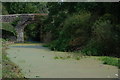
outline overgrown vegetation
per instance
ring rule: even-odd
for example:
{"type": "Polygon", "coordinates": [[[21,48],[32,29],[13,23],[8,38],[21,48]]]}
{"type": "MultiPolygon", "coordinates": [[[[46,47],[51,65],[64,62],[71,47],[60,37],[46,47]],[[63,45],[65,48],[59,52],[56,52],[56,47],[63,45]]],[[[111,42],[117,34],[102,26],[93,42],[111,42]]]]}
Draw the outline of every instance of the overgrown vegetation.
{"type": "Polygon", "coordinates": [[[26,41],[30,41],[35,42],[33,41],[40,42],[41,41],[42,43],[43,36],[42,38],[43,33],[42,35],[42,28],[44,27],[43,24],[44,26],[43,22],[46,18],[46,16],[36,15],[35,17],[35,21],[30,24],[27,25],[24,30],[25,34],[24,32],[25,38],[26,41]]]}
{"type": "Polygon", "coordinates": [[[79,60],[83,57],[77,56],[72,57],[74,56],[55,56],[54,59],[60,59],[64,60],[74,58],[72,59],[79,60]]]}
{"type": "Polygon", "coordinates": [[[46,8],[46,3],[42,2],[44,3],[41,3],[37,2],[39,3],[27,2],[22,3],[24,2],[8,2],[10,3],[5,2],[1,4],[3,4],[3,10],[4,8],[3,12],[4,12],[3,14],[7,14],[5,13],[11,14],[21,14],[30,13],[28,14],[32,13],[36,13],[43,12],[41,13],[46,12],[47,12],[47,9],[42,10],[44,9],[42,8],[46,8]],[[4,11],[8,11],[6,12],[4,11]]]}
{"type": "Polygon", "coordinates": [[[14,21],[10,23],[13,27],[16,27],[21,18],[17,17],[14,21]]]}
{"type": "Polygon", "coordinates": [[[17,65],[10,61],[10,60],[7,56],[7,54],[5,50],[7,49],[7,45],[4,43],[6,43],[4,39],[2,39],[2,44],[3,42],[2,47],[2,78],[6,78],[4,79],[9,80],[11,78],[21,78],[21,80],[25,80],[27,79],[24,79],[24,75],[21,73],[21,69],[19,69],[17,65]],[[22,78],[23,78],[23,79],[22,79],[22,78]]]}
{"type": "Polygon", "coordinates": [[[0,23],[1,24],[2,24],[2,27],[0,26],[1,29],[11,32],[15,35],[16,33],[15,29],[10,23],[0,23]]]}
{"type": "MultiPolygon", "coordinates": [[[[54,3],[50,2],[46,3],[17,3],[10,2],[12,3],[3,3],[4,9],[5,10],[10,14],[32,13],[42,13],[42,12],[47,13],[49,12],[47,19],[39,17],[38,15],[36,18],[36,22],[33,24],[28,25],[25,31],[25,38],[28,39],[33,38],[31,39],[36,40],[45,41],[50,44],[48,45],[51,50],[68,51],[76,51],[80,50],[83,54],[89,55],[108,56],[114,56],[118,57],[118,55],[120,51],[120,40],[119,42],[120,36],[120,22],[119,24],[120,16],[120,11],[118,10],[120,5],[119,3],[90,3],[92,2],[87,3],[75,2],[76,3],[68,2],[69,3],[62,2],[58,2],[54,3]],[[29,36],[28,34],[29,32],[29,36]]],[[[12,24],[15,25],[15,24],[16,23],[12,24]]]]}
{"type": "Polygon", "coordinates": [[[119,42],[120,36],[120,31],[119,27],[120,23],[119,24],[120,17],[118,9],[120,5],[119,3],[79,3],[75,2],[77,3],[49,3],[47,4],[49,12],[48,18],[44,23],[46,24],[44,28],[44,34],[46,34],[50,32],[52,37],[50,43],[47,45],[49,46],[51,50],[68,51],[79,51],[79,50],[84,54],[88,55],[107,56],[114,56],[118,57],[118,55],[120,51],[120,40],[119,42]]]}
{"type": "Polygon", "coordinates": [[[120,68],[120,62],[119,64],[120,59],[111,57],[108,57],[104,56],[106,57],[102,57],[99,59],[103,61],[103,64],[109,64],[107,65],[118,66],[116,67],[120,68]]]}
{"type": "Polygon", "coordinates": [[[62,29],[59,33],[59,35],[58,39],[52,42],[52,43],[54,45],[50,46],[52,50],[53,49],[55,48],[56,50],[65,51],[71,51],[75,50],[74,46],[75,47],[83,45],[83,44],[87,39],[88,37],[89,39],[89,34],[85,34],[88,33],[88,30],[90,26],[85,23],[89,23],[90,15],[89,13],[82,13],[80,14],[73,14],[73,16],[71,17],[69,17],[65,20],[64,25],[62,29]],[[85,14],[87,15],[84,15],[85,14]],[[84,25],[85,24],[87,25],[84,25]],[[79,34],[81,35],[78,35],[79,34]]]}

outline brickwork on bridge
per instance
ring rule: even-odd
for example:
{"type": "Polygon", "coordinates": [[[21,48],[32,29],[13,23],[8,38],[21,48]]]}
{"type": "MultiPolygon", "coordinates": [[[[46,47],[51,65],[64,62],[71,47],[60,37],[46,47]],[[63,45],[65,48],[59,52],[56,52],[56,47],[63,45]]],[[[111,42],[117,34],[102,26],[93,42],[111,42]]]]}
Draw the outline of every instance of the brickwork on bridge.
{"type": "Polygon", "coordinates": [[[25,19],[26,21],[26,19],[30,18],[34,20],[34,17],[37,15],[39,15],[44,16],[49,14],[9,14],[11,15],[0,15],[0,22],[11,22],[15,20],[17,18],[25,19]]]}
{"type": "MultiPolygon", "coordinates": [[[[35,20],[35,16],[38,15],[45,16],[48,14],[12,14],[8,15],[0,15],[0,22],[8,22],[9,23],[15,21],[18,17],[19,22],[18,20],[16,27],[15,25],[15,29],[17,34],[17,42],[24,42],[24,29],[26,26],[27,25],[31,22],[35,20]]],[[[3,27],[4,27],[4,26],[3,25],[3,27]]]]}

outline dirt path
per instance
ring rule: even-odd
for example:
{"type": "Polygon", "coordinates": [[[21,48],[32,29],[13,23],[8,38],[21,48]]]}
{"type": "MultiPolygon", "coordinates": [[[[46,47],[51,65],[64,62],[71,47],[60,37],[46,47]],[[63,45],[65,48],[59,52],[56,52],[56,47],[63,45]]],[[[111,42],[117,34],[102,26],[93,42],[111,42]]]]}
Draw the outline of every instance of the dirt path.
{"type": "Polygon", "coordinates": [[[112,66],[104,65],[98,60],[93,57],[83,58],[79,60],[76,60],[72,58],[66,59],[55,59],[56,56],[64,56],[68,55],[67,53],[63,52],[57,52],[51,51],[41,46],[43,45],[40,44],[15,44],[9,47],[11,48],[7,50],[8,56],[9,58],[21,68],[26,78],[60,78],[116,78],[118,77],[114,74],[118,74],[118,69],[116,67],[112,66]]]}

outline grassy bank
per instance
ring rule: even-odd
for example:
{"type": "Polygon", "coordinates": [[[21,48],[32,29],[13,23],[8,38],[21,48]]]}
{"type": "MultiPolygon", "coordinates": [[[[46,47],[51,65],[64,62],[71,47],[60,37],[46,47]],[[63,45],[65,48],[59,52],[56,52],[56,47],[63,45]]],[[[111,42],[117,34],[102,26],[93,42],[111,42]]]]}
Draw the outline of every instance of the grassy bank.
{"type": "MultiPolygon", "coordinates": [[[[3,43],[2,50],[2,78],[22,78],[21,80],[27,80],[25,79],[24,78],[24,76],[21,72],[21,70],[17,65],[10,61],[10,60],[7,56],[6,49],[8,49],[6,45],[4,44],[3,43]]],[[[5,42],[4,41],[4,43],[5,43],[5,42]]],[[[9,80],[10,79],[8,79],[8,80],[9,80]]]]}
{"type": "Polygon", "coordinates": [[[5,50],[3,50],[3,52],[2,59],[3,57],[2,62],[3,60],[2,65],[3,65],[2,72],[3,76],[1,77],[6,78],[22,78],[23,76],[23,75],[17,65],[16,65],[12,62],[10,60],[7,56],[5,50]]]}
{"type": "Polygon", "coordinates": [[[119,58],[109,57],[106,56],[98,58],[102,61],[103,61],[103,64],[112,65],[113,66],[117,66],[120,70],[120,62],[119,64],[120,59],[119,58]]]}
{"type": "MultiPolygon", "coordinates": [[[[100,56],[99,59],[100,60],[104,63],[103,64],[109,65],[116,66],[120,69],[120,62],[119,64],[120,58],[113,57],[105,56],[100,56]]],[[[76,55],[80,54],[79,55],[81,54],[81,56],[88,56],[86,54],[79,52],[73,52],[74,55],[78,54],[76,55]]],[[[44,47],[48,47],[49,49],[49,45],[45,44],[45,45],[42,46],[44,47]]],[[[61,59],[59,57],[55,57],[55,59],[61,59]]],[[[75,58],[78,59],[80,58],[75,58]]]]}

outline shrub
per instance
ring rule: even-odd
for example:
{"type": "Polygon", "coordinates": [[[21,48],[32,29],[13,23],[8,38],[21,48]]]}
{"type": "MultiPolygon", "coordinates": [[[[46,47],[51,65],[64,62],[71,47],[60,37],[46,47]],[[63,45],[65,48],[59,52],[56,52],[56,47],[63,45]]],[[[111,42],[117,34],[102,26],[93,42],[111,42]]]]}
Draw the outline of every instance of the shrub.
{"type": "Polygon", "coordinates": [[[103,61],[103,64],[106,64],[116,66],[119,68],[120,68],[120,64],[119,63],[120,59],[111,57],[102,57],[99,59],[103,61]]]}
{"type": "Polygon", "coordinates": [[[0,27],[1,28],[4,30],[11,32],[15,35],[16,35],[16,33],[15,29],[11,24],[7,23],[0,23],[1,24],[3,25],[1,26],[0,27]]]}
{"type": "Polygon", "coordinates": [[[15,28],[16,26],[20,20],[20,18],[18,16],[12,23],[11,21],[11,26],[12,24],[15,28]]]}
{"type": "Polygon", "coordinates": [[[88,55],[100,55],[105,56],[103,55],[108,56],[114,56],[118,55],[116,53],[116,45],[115,47],[116,42],[114,38],[115,34],[114,36],[115,31],[113,31],[113,27],[114,28],[109,19],[108,21],[107,19],[104,15],[103,17],[101,17],[97,20],[96,21],[93,26],[92,29],[93,30],[92,33],[92,38],[87,44],[82,51],[84,53],[88,55]]]}
{"type": "Polygon", "coordinates": [[[99,48],[98,50],[100,51],[99,54],[102,54],[107,56],[112,55],[113,55],[113,54],[115,51],[115,41],[113,37],[115,36],[113,35],[114,33],[112,30],[113,26],[110,22],[109,20],[98,20],[97,22],[96,20],[95,26],[94,24],[93,31],[94,37],[98,44],[99,42],[100,44],[102,49],[99,48]]]}
{"type": "Polygon", "coordinates": [[[68,44],[69,40],[67,39],[62,39],[64,40],[61,39],[57,39],[59,40],[55,40],[51,43],[50,44],[49,46],[51,50],[66,51],[68,51],[68,47],[69,45],[68,44]]]}
{"type": "Polygon", "coordinates": [[[92,56],[103,55],[101,54],[100,53],[102,49],[102,47],[101,43],[99,43],[96,41],[92,39],[87,43],[87,44],[81,51],[83,54],[91,56],[92,54],[92,56]]]}
{"type": "Polygon", "coordinates": [[[86,12],[78,14],[72,14],[74,15],[70,16],[65,20],[64,25],[61,31],[59,31],[59,35],[58,39],[52,42],[50,46],[52,50],[54,47],[56,50],[65,51],[71,51],[74,47],[76,48],[81,46],[82,44],[83,43],[88,40],[89,36],[90,25],[89,24],[90,20],[89,22],[91,14],[86,12]]]}

